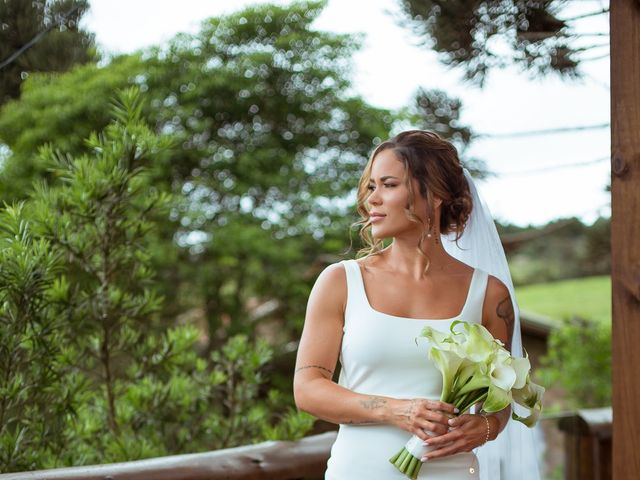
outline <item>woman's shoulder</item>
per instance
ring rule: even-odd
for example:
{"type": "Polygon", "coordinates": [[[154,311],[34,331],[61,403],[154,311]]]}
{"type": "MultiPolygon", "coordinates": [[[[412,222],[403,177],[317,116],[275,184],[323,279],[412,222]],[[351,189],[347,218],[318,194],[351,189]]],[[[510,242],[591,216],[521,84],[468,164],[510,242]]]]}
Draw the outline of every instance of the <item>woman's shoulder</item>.
{"type": "Polygon", "coordinates": [[[495,276],[490,274],[483,270],[481,270],[487,274],[487,285],[486,289],[485,300],[494,301],[498,302],[504,300],[505,296],[510,298],[510,292],[508,288],[500,279],[495,276]]]}
{"type": "Polygon", "coordinates": [[[487,287],[483,307],[482,322],[484,326],[488,328],[496,338],[500,338],[509,348],[515,320],[513,305],[509,289],[501,280],[492,275],[488,275],[487,287]]]}
{"type": "Polygon", "coordinates": [[[346,267],[343,260],[326,265],[319,274],[316,280],[316,288],[320,287],[324,290],[328,290],[330,292],[340,292],[344,290],[346,294],[346,286],[347,282],[346,277],[347,276],[346,267]]]}
{"type": "Polygon", "coordinates": [[[347,283],[345,266],[343,262],[335,262],[325,266],[318,276],[313,287],[310,298],[315,300],[324,305],[324,309],[330,306],[343,311],[346,307],[347,291],[347,283]]]}

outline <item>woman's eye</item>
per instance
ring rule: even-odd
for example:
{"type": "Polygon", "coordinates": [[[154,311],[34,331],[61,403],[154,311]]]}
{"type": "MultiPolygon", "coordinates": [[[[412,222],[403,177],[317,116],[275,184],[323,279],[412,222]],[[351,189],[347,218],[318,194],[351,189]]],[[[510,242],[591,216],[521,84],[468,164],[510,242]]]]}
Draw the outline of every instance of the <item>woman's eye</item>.
{"type": "MultiPolygon", "coordinates": [[[[383,184],[384,187],[394,187],[397,185],[393,184],[383,184]]],[[[373,190],[375,187],[374,185],[370,185],[366,188],[369,190],[373,190]]]]}

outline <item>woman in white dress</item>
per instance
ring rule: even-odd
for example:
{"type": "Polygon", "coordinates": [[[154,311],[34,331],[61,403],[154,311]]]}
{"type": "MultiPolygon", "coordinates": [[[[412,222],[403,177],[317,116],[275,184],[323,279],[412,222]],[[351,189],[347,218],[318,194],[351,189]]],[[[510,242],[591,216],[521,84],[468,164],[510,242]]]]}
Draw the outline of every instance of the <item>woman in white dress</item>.
{"type": "Polygon", "coordinates": [[[341,426],[329,460],[326,478],[344,480],[406,478],[388,461],[414,433],[429,445],[419,478],[449,480],[478,478],[478,464],[472,450],[495,439],[510,418],[510,408],[491,414],[479,413],[456,416],[453,405],[440,402],[441,376],[427,357],[429,345],[415,340],[424,326],[429,325],[447,331],[454,319],[481,323],[509,348],[514,326],[514,310],[509,288],[495,277],[456,259],[444,249],[442,239],[446,236],[461,238],[473,207],[472,194],[454,146],[434,133],[414,130],[400,134],[376,148],[365,168],[358,189],[358,210],[363,219],[361,235],[369,247],[360,259],[339,262],[329,266],[319,275],[308,300],[304,327],[299,346],[294,379],[294,396],[299,409],[341,426]],[[342,366],[339,381],[332,379],[339,359],[342,366]],[[385,249],[382,243],[384,239],[393,240],[385,249]]]}

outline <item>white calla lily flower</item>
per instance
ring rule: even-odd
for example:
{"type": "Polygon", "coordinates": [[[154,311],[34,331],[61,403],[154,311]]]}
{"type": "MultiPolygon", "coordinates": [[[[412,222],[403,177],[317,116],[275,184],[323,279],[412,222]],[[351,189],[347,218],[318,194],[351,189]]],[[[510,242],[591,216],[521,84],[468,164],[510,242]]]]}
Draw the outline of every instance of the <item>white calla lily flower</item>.
{"type": "MultiPolygon", "coordinates": [[[[481,402],[484,412],[499,412],[513,403],[512,418],[530,427],[536,424],[542,410],[542,399],[545,389],[529,380],[531,367],[528,357],[513,357],[504,347],[502,342],[494,338],[482,324],[453,321],[448,334],[431,327],[425,327],[420,335],[428,339],[431,346],[429,355],[442,375],[444,381],[440,400],[457,406],[460,415],[481,402]],[[527,410],[530,414],[526,417],[519,415],[521,409],[527,410]]],[[[420,468],[419,455],[414,453],[413,445],[423,442],[416,435],[396,454],[390,460],[399,470],[415,479],[420,468]]]]}

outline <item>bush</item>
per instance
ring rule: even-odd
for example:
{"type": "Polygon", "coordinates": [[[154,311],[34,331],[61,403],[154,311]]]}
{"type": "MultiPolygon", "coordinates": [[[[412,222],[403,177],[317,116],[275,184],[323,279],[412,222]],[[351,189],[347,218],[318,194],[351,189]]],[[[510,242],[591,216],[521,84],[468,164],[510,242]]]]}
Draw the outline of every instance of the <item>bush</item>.
{"type": "Polygon", "coordinates": [[[560,328],[552,331],[549,339],[547,355],[542,358],[539,374],[544,384],[550,386],[555,384],[563,389],[566,395],[564,399],[568,408],[584,408],[599,407],[611,405],[611,325],[584,318],[575,317],[569,320],[565,320],[560,328]]]}

